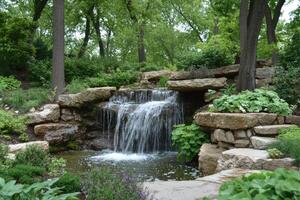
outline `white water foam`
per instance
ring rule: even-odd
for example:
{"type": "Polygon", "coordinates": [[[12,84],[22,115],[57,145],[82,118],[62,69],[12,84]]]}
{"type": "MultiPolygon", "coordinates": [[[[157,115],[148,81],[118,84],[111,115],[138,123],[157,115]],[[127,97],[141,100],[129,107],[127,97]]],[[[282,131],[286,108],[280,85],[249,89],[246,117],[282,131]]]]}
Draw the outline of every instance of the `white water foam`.
{"type": "Polygon", "coordinates": [[[142,161],[155,158],[156,156],[156,154],[140,154],[130,153],[130,154],[114,152],[106,152],[108,153],[103,153],[103,154],[91,157],[90,160],[97,162],[102,161],[111,161],[115,162],[126,161],[142,161]]]}

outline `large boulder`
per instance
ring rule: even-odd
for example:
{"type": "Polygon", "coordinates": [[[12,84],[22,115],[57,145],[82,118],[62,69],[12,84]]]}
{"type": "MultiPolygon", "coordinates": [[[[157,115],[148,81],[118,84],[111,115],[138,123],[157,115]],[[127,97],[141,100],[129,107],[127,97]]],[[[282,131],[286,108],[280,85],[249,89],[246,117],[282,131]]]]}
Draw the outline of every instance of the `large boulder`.
{"type": "Polygon", "coordinates": [[[265,125],[272,124],[277,121],[277,115],[275,114],[261,113],[220,113],[202,112],[198,112],[194,117],[194,118],[195,123],[201,126],[218,129],[228,129],[232,130],[247,129],[252,128],[258,125],[263,124],[265,125]]]}
{"type": "Polygon", "coordinates": [[[204,79],[197,79],[187,80],[169,81],[167,83],[169,88],[173,90],[184,92],[193,91],[201,91],[209,89],[213,89],[222,88],[226,85],[226,78],[206,78],[204,79]]]}
{"type": "Polygon", "coordinates": [[[171,76],[174,72],[167,70],[159,70],[161,71],[156,71],[144,72],[141,77],[142,80],[147,81],[153,82],[154,80],[154,82],[158,81],[161,77],[169,77],[167,78],[171,77],[171,76]]]}
{"type": "Polygon", "coordinates": [[[60,108],[58,104],[47,104],[42,107],[41,111],[37,111],[32,113],[26,114],[27,120],[28,118],[27,123],[31,125],[43,123],[52,122],[56,122],[59,120],[60,116],[60,108]]]}
{"type": "Polygon", "coordinates": [[[45,150],[46,151],[50,150],[49,149],[49,143],[46,141],[36,141],[32,142],[23,143],[8,145],[8,153],[13,154],[15,154],[21,151],[23,151],[27,148],[34,145],[39,147],[45,150]]]}
{"type": "Polygon", "coordinates": [[[269,159],[268,152],[265,150],[259,150],[247,148],[239,148],[237,149],[233,149],[222,152],[222,155],[218,161],[217,171],[227,170],[230,169],[237,168],[248,169],[265,170],[269,170],[277,168],[285,168],[289,169],[294,168],[293,164],[294,160],[289,158],[279,159],[269,159]]]}
{"type": "Polygon", "coordinates": [[[80,107],[85,104],[98,101],[105,101],[109,99],[113,94],[116,90],[116,88],[114,87],[101,87],[99,88],[90,88],[82,92],[75,94],[64,94],[59,96],[58,98],[58,102],[60,106],[65,107],[80,107]]]}
{"type": "Polygon", "coordinates": [[[217,145],[209,144],[203,144],[200,150],[199,157],[199,169],[203,175],[210,175],[215,173],[216,171],[217,166],[217,162],[223,151],[225,151],[226,150],[222,148],[218,148],[217,145]]]}
{"type": "Polygon", "coordinates": [[[256,134],[263,135],[277,135],[280,129],[284,129],[289,128],[295,125],[282,124],[284,125],[274,125],[262,126],[258,126],[254,127],[254,130],[256,134]]]}
{"type": "Polygon", "coordinates": [[[34,128],[34,133],[38,136],[42,136],[45,138],[43,139],[47,141],[51,144],[62,144],[67,142],[71,140],[73,140],[79,136],[80,132],[78,125],[70,124],[52,123],[48,123],[50,124],[46,124],[36,125],[34,128]]]}

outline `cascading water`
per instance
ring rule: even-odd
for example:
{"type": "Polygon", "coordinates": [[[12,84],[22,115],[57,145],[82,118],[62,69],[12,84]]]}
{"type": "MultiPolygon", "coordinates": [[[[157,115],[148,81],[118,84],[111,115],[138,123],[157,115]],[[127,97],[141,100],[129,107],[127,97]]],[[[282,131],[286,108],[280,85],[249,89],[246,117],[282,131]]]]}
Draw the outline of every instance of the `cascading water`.
{"type": "Polygon", "coordinates": [[[100,119],[103,123],[102,126],[103,132],[107,133],[108,138],[113,140],[115,151],[125,152],[146,153],[152,152],[167,151],[171,150],[171,133],[174,125],[179,124],[183,122],[183,114],[182,109],[178,100],[178,93],[174,91],[161,89],[148,90],[141,90],[122,92],[123,91],[118,92],[111,98],[109,102],[101,106],[100,119]],[[112,134],[109,134],[113,131],[113,138],[110,138],[112,134]]]}

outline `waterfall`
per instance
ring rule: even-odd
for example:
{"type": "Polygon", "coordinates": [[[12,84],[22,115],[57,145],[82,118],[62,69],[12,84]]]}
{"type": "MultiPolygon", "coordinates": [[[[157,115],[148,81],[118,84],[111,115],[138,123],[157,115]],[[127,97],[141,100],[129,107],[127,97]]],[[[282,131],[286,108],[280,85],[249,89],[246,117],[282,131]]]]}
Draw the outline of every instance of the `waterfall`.
{"type": "Polygon", "coordinates": [[[171,133],[174,125],[179,124],[183,122],[183,115],[182,108],[178,100],[178,93],[174,91],[162,89],[156,89],[152,90],[144,89],[143,90],[127,91],[119,91],[111,98],[109,102],[101,106],[99,120],[102,120],[102,128],[109,138],[109,139],[113,139],[114,149],[115,151],[126,152],[132,152],[143,153],[150,152],[167,151],[171,150],[171,133]],[[112,134],[114,138],[110,138],[112,134]]]}

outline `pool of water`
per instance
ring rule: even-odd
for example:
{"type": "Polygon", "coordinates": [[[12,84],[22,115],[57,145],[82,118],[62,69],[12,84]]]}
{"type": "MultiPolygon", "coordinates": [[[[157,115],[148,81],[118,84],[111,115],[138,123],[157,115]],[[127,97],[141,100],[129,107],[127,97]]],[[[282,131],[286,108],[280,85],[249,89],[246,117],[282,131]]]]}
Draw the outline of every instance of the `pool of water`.
{"type": "Polygon", "coordinates": [[[137,178],[144,181],[163,180],[192,180],[197,178],[200,176],[198,170],[195,166],[190,166],[180,162],[176,160],[177,152],[169,152],[153,154],[129,154],[119,153],[107,150],[99,152],[84,151],[68,152],[61,153],[56,156],[61,157],[67,160],[67,166],[68,170],[72,172],[77,174],[81,174],[87,171],[92,168],[97,167],[109,167],[119,173],[129,173],[133,174],[137,178]]]}

